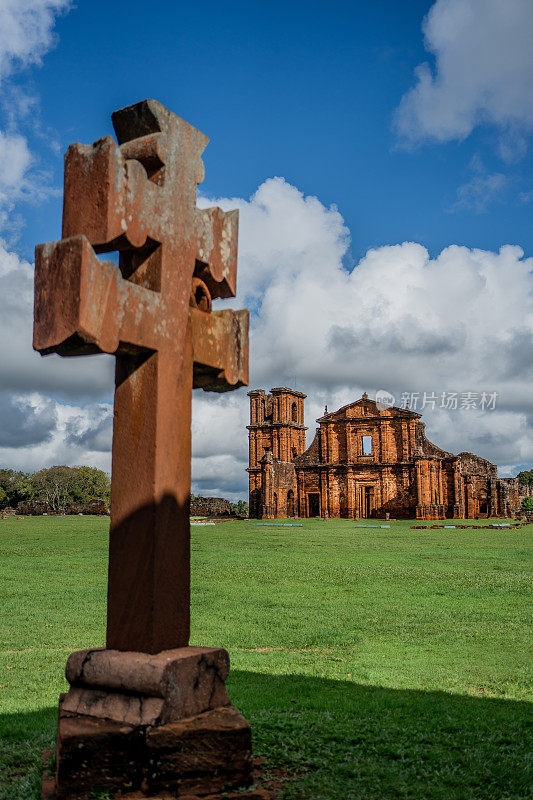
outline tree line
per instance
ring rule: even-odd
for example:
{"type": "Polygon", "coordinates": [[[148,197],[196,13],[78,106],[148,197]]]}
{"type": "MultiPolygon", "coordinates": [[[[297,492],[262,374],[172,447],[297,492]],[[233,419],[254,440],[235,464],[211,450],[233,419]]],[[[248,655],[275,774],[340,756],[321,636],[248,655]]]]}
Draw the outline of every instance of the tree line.
{"type": "Polygon", "coordinates": [[[61,465],[43,469],[33,473],[18,471],[11,469],[0,469],[0,509],[9,507],[16,508],[19,502],[32,501],[48,504],[51,510],[56,512],[75,504],[84,504],[103,500],[108,506],[110,501],[110,476],[102,470],[86,466],[69,467],[61,465]]]}
{"type": "MultiPolygon", "coordinates": [[[[69,467],[63,465],[43,469],[33,473],[0,468],[0,510],[6,508],[17,508],[19,503],[27,501],[47,504],[54,513],[76,505],[83,505],[102,500],[109,506],[111,484],[109,475],[100,469],[86,466],[69,467]]],[[[248,512],[248,504],[241,500],[236,503],[230,503],[231,512],[239,516],[246,516],[248,512]]]]}

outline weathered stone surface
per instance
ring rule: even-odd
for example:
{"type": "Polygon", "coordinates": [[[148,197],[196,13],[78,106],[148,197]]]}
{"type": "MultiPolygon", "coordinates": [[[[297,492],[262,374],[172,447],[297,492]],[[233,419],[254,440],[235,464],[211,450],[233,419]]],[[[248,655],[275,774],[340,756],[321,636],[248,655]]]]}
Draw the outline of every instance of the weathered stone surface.
{"type": "MultiPolygon", "coordinates": [[[[72,688],[61,701],[58,741],[57,792],[64,798],[101,788],[134,791],[141,779],[156,778],[164,792],[165,781],[147,767],[145,727],[149,721],[160,724],[228,702],[224,684],[229,664],[225,651],[192,648],[170,657],[161,652],[188,646],[190,623],[190,573],[191,389],[225,392],[248,383],[248,311],[212,310],[212,299],[236,296],[238,212],[196,207],[197,186],[205,176],[202,156],[208,137],[152,99],[116,111],[112,117],[117,139],[107,136],[90,145],[72,144],[65,157],[62,239],[36,247],[34,322],[34,348],[44,355],[76,356],[108,352],[116,357],[106,644],[108,650],[75,654],[66,668],[72,688]],[[118,250],[118,263],[98,259],[99,254],[118,250]],[[159,655],[146,661],[139,653],[159,655]]],[[[226,748],[217,756],[230,783],[241,777],[243,757],[238,745],[247,725],[206,724],[204,719],[175,738],[177,748],[191,741],[206,760],[201,730],[213,747],[226,748]]],[[[153,746],[172,778],[172,748],[166,752],[153,746]]],[[[188,780],[201,786],[204,778],[191,767],[188,780]]]]}
{"type": "Polygon", "coordinates": [[[153,794],[164,787],[177,788],[183,793],[203,795],[218,791],[227,785],[246,784],[250,779],[252,764],[250,725],[234,707],[227,706],[194,717],[165,725],[146,729],[146,743],[149,753],[150,764],[148,780],[149,792],[153,794]]]}
{"type": "Polygon", "coordinates": [[[225,683],[229,670],[229,655],[223,648],[185,647],[154,654],[134,653],[101,649],[79,651],[72,654],[67,661],[66,678],[72,686],[62,702],[62,708],[66,711],[140,725],[164,723],[195,715],[229,703],[225,683]]]}
{"type": "Polygon", "coordinates": [[[74,718],[61,713],[58,724],[56,789],[58,797],[65,798],[82,797],[99,788],[114,790],[133,790],[141,786],[143,766],[143,735],[140,729],[114,722],[78,716],[74,718]]]}
{"type": "Polygon", "coordinates": [[[230,503],[227,499],[216,497],[208,497],[196,496],[191,499],[191,504],[190,511],[191,515],[202,516],[226,517],[231,515],[231,510],[230,503]]]}
{"type": "Polygon", "coordinates": [[[104,689],[92,689],[77,687],[71,687],[60,706],[62,711],[105,720],[111,720],[135,726],[153,724],[160,719],[164,703],[163,698],[141,696],[109,691],[104,689]]]}
{"type": "Polygon", "coordinates": [[[189,637],[190,599],[189,513],[191,396],[193,387],[222,393],[248,383],[248,311],[212,310],[210,299],[235,296],[237,265],[238,212],[196,207],[197,186],[206,174],[201,157],[209,138],[154,100],[146,100],[112,114],[118,144],[108,135],[90,145],[74,144],[66,151],[62,239],[36,247],[34,322],[34,347],[43,354],[58,353],[64,357],[107,352],[116,356],[108,597],[107,646],[111,649],[152,653],[187,645],[189,637]],[[100,260],[97,254],[119,250],[119,263],[100,260]]]}
{"type": "Polygon", "coordinates": [[[250,516],[270,518],[287,517],[409,518],[430,519],[510,516],[518,512],[523,494],[516,479],[497,478],[497,467],[481,457],[465,452],[455,455],[442,450],[427,439],[420,414],[405,408],[379,407],[365,394],[361,399],[334,412],[324,412],[312,444],[305,451],[304,394],[284,387],[271,390],[271,395],[257,389],[250,392],[249,459],[249,498],[250,516]]]}
{"type": "Polygon", "coordinates": [[[172,793],[181,795],[186,793],[201,796],[219,791],[227,786],[245,785],[250,782],[252,763],[250,726],[234,707],[227,706],[169,724],[145,728],[127,725],[116,722],[60,712],[57,742],[57,795],[62,798],[83,798],[98,788],[130,794],[139,792],[139,796],[172,793]]]}

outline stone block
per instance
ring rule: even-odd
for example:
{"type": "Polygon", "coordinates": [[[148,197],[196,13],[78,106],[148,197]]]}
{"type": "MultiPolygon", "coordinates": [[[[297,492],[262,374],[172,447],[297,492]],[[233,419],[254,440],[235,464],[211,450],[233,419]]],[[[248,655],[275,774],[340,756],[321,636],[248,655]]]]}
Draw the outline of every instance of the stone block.
{"type": "Polygon", "coordinates": [[[225,683],[229,670],[229,656],[223,648],[184,647],[152,655],[143,653],[101,649],[74,652],[67,660],[66,675],[71,687],[61,706],[65,711],[109,719],[134,725],[164,724],[229,704],[225,683]]]}
{"type": "Polygon", "coordinates": [[[58,798],[69,798],[84,797],[98,789],[132,791],[140,787],[142,779],[142,765],[143,739],[142,730],[116,722],[86,717],[71,717],[63,713],[59,716],[57,742],[57,759],[56,790],[58,798]]]}
{"type": "Polygon", "coordinates": [[[65,712],[101,719],[106,719],[135,726],[154,724],[161,716],[164,703],[164,699],[157,697],[152,697],[115,692],[103,689],[95,689],[72,686],[69,691],[60,702],[60,709],[65,712]]]}
{"type": "Polygon", "coordinates": [[[146,732],[146,745],[148,753],[148,772],[147,777],[148,793],[153,794],[166,788],[182,794],[203,795],[222,790],[225,786],[246,785],[251,781],[252,758],[250,725],[233,706],[225,706],[197,716],[160,726],[148,728],[146,732]]]}

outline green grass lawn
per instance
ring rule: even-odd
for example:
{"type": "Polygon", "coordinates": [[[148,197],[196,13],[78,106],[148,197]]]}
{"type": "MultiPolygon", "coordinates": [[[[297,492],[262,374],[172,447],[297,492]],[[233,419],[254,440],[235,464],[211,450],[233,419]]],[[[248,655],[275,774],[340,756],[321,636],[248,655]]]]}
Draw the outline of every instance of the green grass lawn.
{"type": "MultiPolygon", "coordinates": [[[[356,528],[353,521],[305,520],[302,528],[259,527],[236,521],[192,529],[193,583],[192,644],[225,646],[233,662],[228,686],[231,699],[252,723],[255,754],[265,757],[266,766],[285,768],[296,776],[285,784],[283,797],[310,800],[408,800],[511,800],[533,797],[531,774],[531,686],[530,611],[531,526],[510,530],[411,530],[409,522],[392,522],[390,529],[356,528]]],[[[38,798],[41,750],[54,742],[58,693],[66,688],[63,666],[70,651],[104,644],[108,519],[91,517],[0,519],[0,799],[38,798]]]]}

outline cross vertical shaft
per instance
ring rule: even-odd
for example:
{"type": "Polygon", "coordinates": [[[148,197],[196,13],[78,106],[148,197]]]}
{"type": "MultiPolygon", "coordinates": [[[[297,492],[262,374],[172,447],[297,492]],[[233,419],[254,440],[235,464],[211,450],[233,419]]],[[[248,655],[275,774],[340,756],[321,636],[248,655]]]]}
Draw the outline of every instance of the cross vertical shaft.
{"type": "Polygon", "coordinates": [[[208,137],[151,99],[118,111],[112,116],[118,144],[109,135],[91,145],[71,145],[65,157],[63,239],[36,247],[34,346],[40,353],[67,356],[108,353],[116,356],[106,648],[72,653],[65,668],[70,690],[60,698],[54,800],[90,800],[96,788],[116,794],[148,798],[196,793],[204,796],[228,787],[250,784],[252,760],[250,724],[230,705],[225,686],[230,658],[223,648],[189,647],[190,584],[191,389],[224,392],[248,383],[248,312],[212,311],[211,298],[235,296],[238,212],[196,208],[196,188],[205,175],[201,157],[208,137]],[[98,260],[97,254],[119,251],[119,263],[98,260]]]}
{"type": "Polygon", "coordinates": [[[154,353],[139,365],[132,364],[133,357],[124,356],[117,359],[112,470],[115,478],[112,486],[106,645],[109,649],[155,652],[188,645],[190,622],[190,550],[189,503],[190,481],[192,362],[190,333],[186,339],[180,375],[171,395],[161,386],[165,368],[165,353],[154,353]]]}
{"type": "Polygon", "coordinates": [[[148,100],[112,114],[119,145],[107,136],[91,145],[71,145],[65,157],[63,240],[37,247],[34,345],[42,354],[79,355],[100,352],[116,354],[107,627],[107,649],[153,653],[188,645],[190,621],[190,547],[189,508],[191,469],[191,394],[194,386],[211,391],[228,391],[246,383],[248,362],[248,312],[212,311],[210,299],[235,295],[237,256],[237,212],[196,208],[196,187],[205,174],[201,155],[209,139],[155,101],[148,100]],[[119,250],[119,265],[99,261],[95,253],[119,250]]]}

